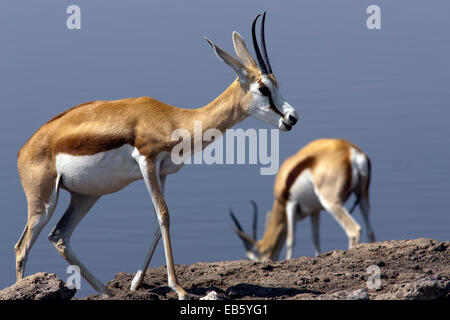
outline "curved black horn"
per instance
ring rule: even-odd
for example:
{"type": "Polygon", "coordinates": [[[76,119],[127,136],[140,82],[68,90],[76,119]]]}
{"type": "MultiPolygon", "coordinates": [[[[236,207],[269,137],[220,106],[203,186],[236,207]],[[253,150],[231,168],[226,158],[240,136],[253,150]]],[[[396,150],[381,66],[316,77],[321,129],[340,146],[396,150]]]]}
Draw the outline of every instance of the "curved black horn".
{"type": "Polygon", "coordinates": [[[267,69],[263,58],[260,51],[257,41],[255,29],[256,23],[259,17],[260,17],[260,13],[259,15],[257,15],[253,22],[252,27],[252,36],[253,44],[255,52],[258,62],[260,68],[263,75],[269,74],[267,69]]]}
{"type": "Polygon", "coordinates": [[[255,241],[257,240],[257,222],[258,210],[257,205],[255,201],[252,200],[250,201],[253,206],[254,209],[253,214],[253,221],[252,232],[252,236],[255,241]]]}
{"type": "Polygon", "coordinates": [[[243,232],[243,229],[239,222],[233,213],[233,212],[230,208],[229,212],[230,216],[234,223],[236,227],[239,231],[243,232]]]}
{"type": "Polygon", "coordinates": [[[262,54],[264,63],[266,67],[268,73],[270,74],[273,72],[272,71],[267,53],[265,41],[265,21],[266,13],[265,11],[262,18],[261,29],[261,34],[260,32],[261,38],[262,54]]]}
{"type": "Polygon", "coordinates": [[[255,243],[253,239],[246,235],[242,228],[242,227],[233,213],[231,209],[230,209],[229,213],[235,225],[235,231],[236,233],[243,242],[244,246],[245,246],[246,250],[251,250],[251,249],[254,244],[255,243]]]}

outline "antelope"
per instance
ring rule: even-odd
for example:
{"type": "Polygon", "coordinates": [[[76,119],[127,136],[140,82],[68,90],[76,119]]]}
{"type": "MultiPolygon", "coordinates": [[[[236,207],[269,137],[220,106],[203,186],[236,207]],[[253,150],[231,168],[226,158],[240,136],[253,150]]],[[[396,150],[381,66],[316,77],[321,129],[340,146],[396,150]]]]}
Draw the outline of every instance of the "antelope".
{"type": "Polygon", "coordinates": [[[256,203],[252,202],[254,208],[252,237],[248,236],[231,210],[230,215],[234,223],[235,232],[243,242],[248,259],[256,261],[277,260],[284,242],[286,242],[286,259],[291,259],[293,254],[295,240],[296,222],[311,217],[312,237],[316,256],[320,254],[319,233],[319,226],[320,210],[327,210],[344,230],[349,240],[349,248],[359,242],[361,226],[350,216],[358,203],[368,231],[368,241],[375,242],[375,236],[369,220],[369,188],[371,176],[371,163],[369,157],[353,143],[340,139],[320,139],[311,142],[285,161],[280,168],[275,180],[273,209],[266,215],[266,226],[264,236],[258,242],[256,238],[257,218],[257,208],[256,203]],[[352,193],[357,197],[352,208],[348,212],[344,205],[352,193]]]}
{"type": "Polygon", "coordinates": [[[70,193],[71,198],[69,206],[48,237],[59,253],[69,264],[78,266],[81,274],[95,290],[105,297],[111,296],[110,292],[82,263],[71,248],[70,239],[75,228],[101,196],[117,192],[134,181],[143,179],[150,195],[158,223],[153,235],[149,248],[131,284],[131,291],[139,288],[159,240],[163,239],[169,286],[175,291],[179,299],[187,299],[191,297],[179,284],[175,273],[169,228],[170,220],[164,193],[166,175],[178,172],[184,163],[176,164],[171,160],[171,151],[178,142],[171,139],[171,133],[178,128],[186,129],[193,135],[193,121],[202,121],[203,132],[214,127],[222,132],[250,116],[268,123],[288,132],[298,120],[297,112],[281,95],[277,81],[272,71],[267,54],[264,35],[265,13],[263,14],[260,30],[260,49],[254,28],[260,15],[255,18],[252,25],[252,38],[258,65],[249,52],[243,39],[237,32],[233,32],[232,37],[237,59],[206,38],[219,59],[233,69],[238,76],[223,93],[202,108],[186,109],[169,105],[149,97],[129,98],[111,101],[93,101],[76,106],[56,116],[39,128],[18,152],[18,172],[28,203],[28,219],[24,230],[15,247],[17,281],[23,277],[28,255],[40,232],[50,219],[57,205],[59,190],[64,189],[70,193]]]}

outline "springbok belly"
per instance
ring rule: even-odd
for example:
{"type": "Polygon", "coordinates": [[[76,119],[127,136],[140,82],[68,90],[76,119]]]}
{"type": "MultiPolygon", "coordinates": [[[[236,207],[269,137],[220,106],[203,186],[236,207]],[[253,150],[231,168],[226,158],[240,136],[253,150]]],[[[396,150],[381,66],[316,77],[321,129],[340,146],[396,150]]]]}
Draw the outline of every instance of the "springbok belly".
{"type": "Polygon", "coordinates": [[[302,218],[311,214],[312,213],[322,209],[321,203],[317,196],[313,179],[311,172],[308,170],[304,170],[296,179],[291,187],[290,194],[290,201],[294,201],[298,203],[300,207],[301,211],[300,213],[302,218]]]}
{"type": "Polygon", "coordinates": [[[61,153],[56,156],[56,169],[61,178],[60,183],[63,188],[82,194],[93,195],[102,195],[117,192],[131,183],[142,178],[141,172],[137,162],[133,159],[132,154],[135,149],[132,145],[124,145],[119,148],[91,155],[78,156],[61,153]]]}

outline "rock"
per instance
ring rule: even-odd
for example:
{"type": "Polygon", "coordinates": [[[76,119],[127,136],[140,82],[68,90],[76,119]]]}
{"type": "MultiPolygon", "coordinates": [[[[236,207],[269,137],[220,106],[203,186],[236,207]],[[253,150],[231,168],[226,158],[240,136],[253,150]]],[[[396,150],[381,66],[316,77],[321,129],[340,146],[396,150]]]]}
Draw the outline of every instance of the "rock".
{"type": "Polygon", "coordinates": [[[403,297],[408,300],[424,300],[436,299],[441,297],[449,292],[450,288],[450,281],[447,279],[439,279],[439,277],[435,278],[427,278],[421,279],[416,282],[412,283],[405,287],[406,291],[403,297]]]}
{"type": "Polygon", "coordinates": [[[432,247],[432,250],[435,251],[445,251],[448,245],[449,244],[443,243],[439,243],[441,244],[438,244],[432,247]]]}
{"type": "Polygon", "coordinates": [[[369,300],[369,296],[367,292],[363,289],[358,289],[352,292],[347,295],[347,300],[369,300]]]}
{"type": "Polygon", "coordinates": [[[215,291],[211,291],[205,296],[200,298],[200,300],[221,300],[218,296],[216,292],[215,291]]]}
{"type": "Polygon", "coordinates": [[[76,289],[69,289],[61,279],[52,273],[40,272],[24,278],[13,285],[0,291],[0,300],[70,300],[75,295],[76,289]]]}
{"type": "Polygon", "coordinates": [[[393,285],[387,292],[377,297],[377,299],[386,300],[430,300],[442,298],[448,296],[450,293],[450,280],[447,278],[443,278],[440,276],[435,276],[433,277],[428,277],[419,279],[411,282],[393,285]]]}

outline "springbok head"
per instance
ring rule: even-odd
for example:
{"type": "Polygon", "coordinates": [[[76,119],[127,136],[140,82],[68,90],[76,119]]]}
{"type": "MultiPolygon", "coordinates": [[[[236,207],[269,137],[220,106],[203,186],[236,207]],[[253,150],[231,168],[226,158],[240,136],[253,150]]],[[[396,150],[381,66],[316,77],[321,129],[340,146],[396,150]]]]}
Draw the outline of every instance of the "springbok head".
{"type": "Polygon", "coordinates": [[[259,249],[257,238],[257,221],[258,211],[256,203],[253,201],[251,201],[253,208],[253,216],[252,233],[251,237],[247,235],[231,209],[230,210],[229,214],[234,223],[234,229],[236,233],[243,243],[246,251],[246,255],[249,260],[256,261],[263,261],[262,256],[259,249]]]}
{"type": "Polygon", "coordinates": [[[288,131],[296,124],[298,117],[294,108],[282,97],[278,83],[273,73],[267,54],[264,29],[266,13],[263,13],[260,31],[261,45],[261,50],[259,46],[256,35],[256,24],[260,14],[254,20],[252,26],[252,37],[257,63],[249,52],[243,39],[235,30],[233,33],[233,41],[236,54],[239,59],[235,58],[216,45],[210,39],[204,38],[213,48],[218,58],[224,62],[233,69],[236,73],[244,93],[243,103],[244,112],[248,115],[275,126],[284,131],[288,131]]]}

